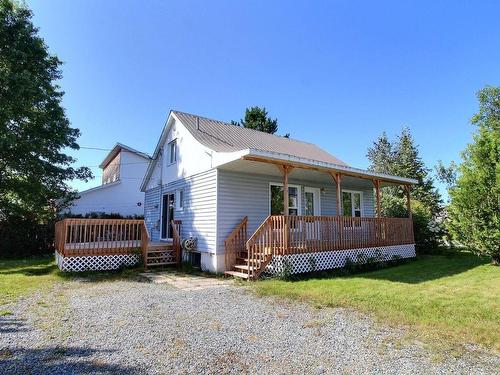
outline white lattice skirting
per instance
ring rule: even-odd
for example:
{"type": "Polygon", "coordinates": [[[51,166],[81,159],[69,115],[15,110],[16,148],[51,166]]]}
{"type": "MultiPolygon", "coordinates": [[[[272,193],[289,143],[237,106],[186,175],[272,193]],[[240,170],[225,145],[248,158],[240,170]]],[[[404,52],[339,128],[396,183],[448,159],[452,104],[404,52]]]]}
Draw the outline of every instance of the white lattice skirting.
{"type": "Polygon", "coordinates": [[[282,273],[285,266],[289,269],[290,273],[294,274],[314,271],[318,271],[343,267],[348,257],[352,262],[356,262],[360,257],[377,257],[377,259],[386,261],[398,258],[408,258],[415,257],[415,244],[401,245],[378,247],[355,249],[331,251],[312,253],[296,254],[280,256],[275,256],[266,268],[265,272],[272,275],[282,273]]]}
{"type": "Polygon", "coordinates": [[[140,255],[136,254],[101,255],[99,256],[79,256],[65,257],[55,251],[56,262],[60,270],[74,272],[105,270],[111,270],[136,265],[140,259],[140,255]]]}

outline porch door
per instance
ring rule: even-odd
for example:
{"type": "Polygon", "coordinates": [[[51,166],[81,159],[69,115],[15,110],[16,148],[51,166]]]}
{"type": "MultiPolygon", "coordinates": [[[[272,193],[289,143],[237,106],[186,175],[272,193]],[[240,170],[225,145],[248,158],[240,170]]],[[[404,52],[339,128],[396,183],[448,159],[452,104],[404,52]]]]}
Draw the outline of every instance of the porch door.
{"type": "MultiPolygon", "coordinates": [[[[317,188],[305,187],[304,192],[304,216],[321,216],[320,205],[320,189],[317,188]]],[[[305,230],[306,230],[306,238],[309,240],[319,240],[320,234],[319,228],[316,228],[317,223],[313,222],[311,223],[307,222],[305,230]]]]}
{"type": "Polygon", "coordinates": [[[174,220],[175,194],[168,193],[163,195],[162,200],[162,206],[161,235],[161,239],[171,239],[173,235],[172,230],[171,221],[174,220]]]}

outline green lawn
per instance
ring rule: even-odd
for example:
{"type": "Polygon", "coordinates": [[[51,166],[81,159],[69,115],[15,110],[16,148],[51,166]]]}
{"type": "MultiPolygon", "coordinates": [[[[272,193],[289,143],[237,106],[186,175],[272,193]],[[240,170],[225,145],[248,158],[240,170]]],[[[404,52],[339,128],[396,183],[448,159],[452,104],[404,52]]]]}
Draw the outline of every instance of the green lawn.
{"type": "Polygon", "coordinates": [[[36,290],[42,290],[50,287],[57,281],[62,279],[54,262],[54,256],[49,257],[41,257],[24,259],[8,260],[0,260],[0,308],[4,304],[14,301],[21,296],[32,292],[36,290]]]}
{"type": "Polygon", "coordinates": [[[447,256],[424,256],[410,263],[386,269],[345,277],[334,277],[316,278],[312,276],[296,281],[285,281],[276,279],[260,281],[254,284],[259,295],[275,295],[310,302],[318,306],[335,306],[350,307],[362,311],[371,313],[384,322],[407,325],[421,338],[440,343],[449,343],[453,345],[466,342],[478,343],[495,351],[500,351],[500,268],[469,254],[459,254],[447,256]]]}
{"type": "Polygon", "coordinates": [[[55,283],[70,280],[76,277],[80,279],[84,278],[91,282],[107,281],[135,277],[141,268],[129,269],[125,269],[114,271],[93,272],[65,273],[60,272],[54,261],[54,256],[46,256],[12,260],[0,259],[0,315],[8,313],[1,305],[17,300],[19,297],[28,295],[36,291],[45,291],[52,287],[55,283]]]}

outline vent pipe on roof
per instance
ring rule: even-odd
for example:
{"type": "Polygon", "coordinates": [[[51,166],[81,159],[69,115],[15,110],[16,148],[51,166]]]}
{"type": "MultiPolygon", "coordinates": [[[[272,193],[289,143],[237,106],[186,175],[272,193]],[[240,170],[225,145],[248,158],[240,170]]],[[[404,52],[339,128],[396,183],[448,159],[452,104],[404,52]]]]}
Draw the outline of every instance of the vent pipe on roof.
{"type": "Polygon", "coordinates": [[[200,121],[199,117],[196,117],[196,122],[197,130],[200,130],[200,121]]]}

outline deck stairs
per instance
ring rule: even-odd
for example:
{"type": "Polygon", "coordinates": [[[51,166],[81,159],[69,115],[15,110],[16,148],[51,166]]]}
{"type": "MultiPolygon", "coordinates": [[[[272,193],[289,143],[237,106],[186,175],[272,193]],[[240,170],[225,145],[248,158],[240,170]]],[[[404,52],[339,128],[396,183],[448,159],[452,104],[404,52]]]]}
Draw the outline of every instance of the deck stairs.
{"type": "Polygon", "coordinates": [[[176,255],[173,246],[173,242],[149,242],[147,247],[146,258],[145,264],[146,268],[157,267],[169,265],[177,264],[176,255]]]}
{"type": "Polygon", "coordinates": [[[267,265],[272,258],[272,256],[268,255],[265,257],[261,257],[257,254],[256,258],[266,259],[263,261],[255,259],[251,262],[248,258],[248,254],[246,250],[242,250],[237,253],[236,262],[232,268],[234,269],[225,272],[226,276],[231,276],[243,279],[251,280],[256,279],[267,265]]]}

